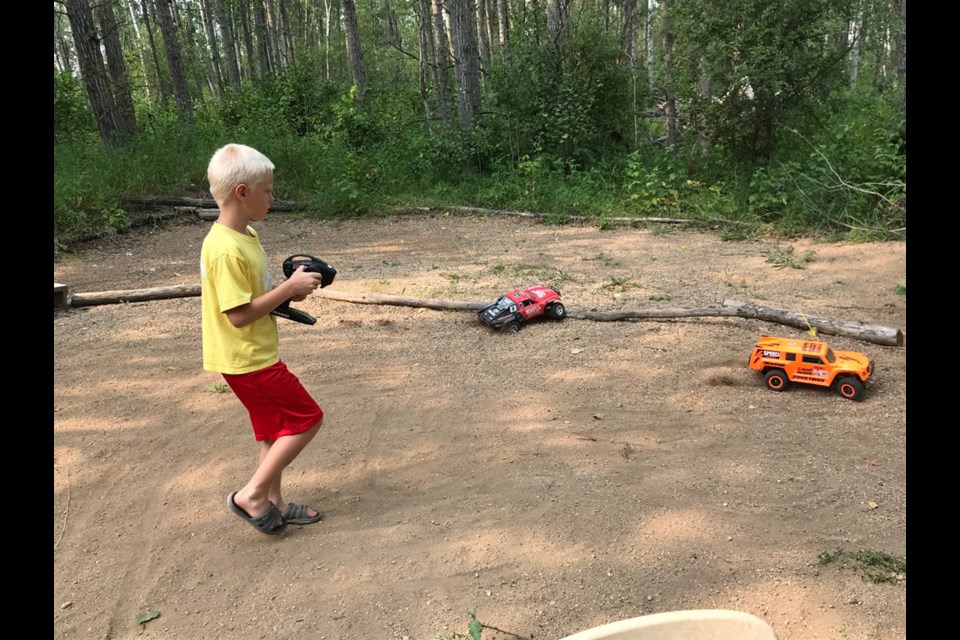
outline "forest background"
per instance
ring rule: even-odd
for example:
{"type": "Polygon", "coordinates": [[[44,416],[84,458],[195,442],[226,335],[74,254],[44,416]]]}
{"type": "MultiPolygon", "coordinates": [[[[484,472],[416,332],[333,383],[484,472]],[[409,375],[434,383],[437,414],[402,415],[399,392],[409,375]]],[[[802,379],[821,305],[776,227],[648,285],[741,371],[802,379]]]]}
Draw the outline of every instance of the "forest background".
{"type": "Polygon", "coordinates": [[[102,229],[122,231],[130,225],[130,198],[144,194],[207,197],[205,167],[214,149],[231,140],[256,146],[276,162],[276,197],[296,202],[306,215],[325,217],[376,215],[400,208],[458,205],[545,213],[558,224],[571,215],[586,216],[602,227],[610,218],[668,216],[709,226],[732,238],[764,233],[815,234],[846,240],[904,239],[906,228],[906,0],[728,0],[374,0],[54,0],[54,245],[57,252],[102,229]]]}

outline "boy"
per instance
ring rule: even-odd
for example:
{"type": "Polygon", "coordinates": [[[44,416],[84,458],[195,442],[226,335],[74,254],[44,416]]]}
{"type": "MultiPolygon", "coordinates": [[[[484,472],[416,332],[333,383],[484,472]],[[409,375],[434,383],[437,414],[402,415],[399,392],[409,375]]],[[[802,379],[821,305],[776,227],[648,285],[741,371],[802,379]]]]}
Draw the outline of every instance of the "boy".
{"type": "Polygon", "coordinates": [[[249,413],[256,441],[260,442],[259,461],[253,476],[244,487],[228,496],[228,508],[263,534],[279,535],[289,524],[309,524],[323,519],[317,510],[282,499],[281,482],[282,472],[314,437],[323,423],[323,411],[279,358],[276,317],[269,313],[287,299],[301,301],[321,284],[321,274],[299,269],[283,282],[272,288],[266,257],[258,236],[250,221],[264,221],[273,199],[273,163],[259,151],[245,145],[228,144],[215,152],[209,163],[207,173],[211,193],[219,207],[219,216],[204,239],[201,251],[202,336],[204,369],[220,373],[249,413]]]}

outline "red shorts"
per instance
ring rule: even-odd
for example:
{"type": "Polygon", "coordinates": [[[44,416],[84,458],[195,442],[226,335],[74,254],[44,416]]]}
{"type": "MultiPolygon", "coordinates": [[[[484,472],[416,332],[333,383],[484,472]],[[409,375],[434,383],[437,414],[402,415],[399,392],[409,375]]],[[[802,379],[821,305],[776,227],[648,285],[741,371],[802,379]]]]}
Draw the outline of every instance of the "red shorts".
{"type": "Polygon", "coordinates": [[[227,383],[249,412],[256,441],[274,441],[280,437],[305,432],[321,421],[324,415],[322,410],[301,384],[298,378],[281,361],[266,368],[244,374],[222,374],[227,383]]]}

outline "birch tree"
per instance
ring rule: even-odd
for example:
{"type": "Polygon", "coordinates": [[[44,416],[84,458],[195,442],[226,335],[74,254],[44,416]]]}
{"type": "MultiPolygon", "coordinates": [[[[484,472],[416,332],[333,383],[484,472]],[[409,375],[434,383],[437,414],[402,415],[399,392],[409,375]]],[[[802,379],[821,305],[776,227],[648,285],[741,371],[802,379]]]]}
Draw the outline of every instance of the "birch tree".
{"type": "Polygon", "coordinates": [[[860,63],[860,55],[863,29],[864,25],[864,15],[862,5],[858,10],[856,18],[849,23],[849,29],[848,36],[850,51],[850,60],[849,83],[851,90],[856,88],[856,86],[860,63]]]}

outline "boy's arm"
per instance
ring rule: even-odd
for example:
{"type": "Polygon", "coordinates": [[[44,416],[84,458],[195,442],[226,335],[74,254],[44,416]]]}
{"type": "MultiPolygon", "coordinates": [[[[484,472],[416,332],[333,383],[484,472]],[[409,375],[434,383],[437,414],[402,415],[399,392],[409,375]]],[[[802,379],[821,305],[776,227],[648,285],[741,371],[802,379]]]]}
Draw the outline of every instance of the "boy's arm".
{"type": "Polygon", "coordinates": [[[304,271],[302,265],[289,278],[272,289],[248,303],[235,307],[224,312],[233,326],[239,328],[246,326],[265,316],[289,298],[296,298],[303,299],[320,285],[322,276],[318,273],[304,271]]]}

